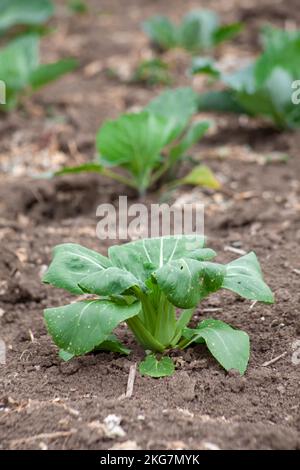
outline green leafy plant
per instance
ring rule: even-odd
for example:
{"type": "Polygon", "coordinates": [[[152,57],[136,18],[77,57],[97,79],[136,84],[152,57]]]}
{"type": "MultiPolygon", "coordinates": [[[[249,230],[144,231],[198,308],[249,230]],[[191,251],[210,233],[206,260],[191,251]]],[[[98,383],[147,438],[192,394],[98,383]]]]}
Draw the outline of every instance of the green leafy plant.
{"type": "Polygon", "coordinates": [[[232,74],[224,74],[220,72],[215,64],[208,64],[198,59],[193,60],[192,73],[207,73],[220,79],[224,84],[226,88],[220,91],[213,91],[203,94],[199,98],[199,110],[210,110],[249,114],[251,116],[262,116],[273,122],[278,129],[295,128],[300,127],[300,106],[292,103],[293,82],[300,78],[300,32],[290,32],[269,27],[264,30],[262,38],[264,50],[257,60],[246,67],[232,74]]]}
{"type": "MultiPolygon", "coordinates": [[[[90,172],[98,172],[135,189],[140,195],[144,195],[147,190],[163,177],[167,175],[169,180],[174,178],[178,165],[183,160],[191,146],[200,140],[209,127],[209,122],[195,122],[190,125],[190,120],[197,108],[197,95],[191,88],[179,88],[174,90],[167,90],[155,99],[141,112],[132,114],[124,114],[115,120],[105,122],[98,132],[96,146],[99,153],[98,161],[75,167],[65,168],[55,174],[59,175],[71,173],[90,172]],[[112,170],[113,166],[121,169],[123,173],[118,173],[112,170]]],[[[200,184],[213,188],[218,188],[219,184],[207,167],[200,165],[197,173],[193,172],[187,179],[183,178],[171,184],[200,184]]]]}
{"type": "Polygon", "coordinates": [[[48,64],[40,64],[39,57],[39,37],[36,35],[26,35],[13,40],[4,48],[0,49],[0,79],[6,84],[6,105],[1,105],[0,110],[6,111],[12,109],[18,104],[21,97],[26,94],[31,93],[50,82],[71,71],[77,66],[77,62],[71,58],[48,64]]]}
{"type": "Polygon", "coordinates": [[[0,0],[0,34],[15,26],[25,26],[29,27],[42,25],[54,14],[54,6],[51,0],[0,0]]]}
{"type": "Polygon", "coordinates": [[[88,12],[88,7],[85,1],[81,0],[70,0],[68,5],[70,10],[75,13],[79,14],[83,14],[88,12]]]}
{"type": "Polygon", "coordinates": [[[148,60],[142,61],[136,68],[133,75],[132,81],[144,83],[149,86],[160,84],[165,85],[170,85],[172,80],[170,74],[168,65],[159,58],[156,58],[148,60]]]}
{"type": "Polygon", "coordinates": [[[57,246],[54,250],[53,260],[44,277],[43,281],[78,295],[90,294],[94,297],[64,306],[45,309],[45,319],[48,331],[61,351],[60,356],[65,359],[102,349],[109,349],[123,353],[128,353],[111,333],[121,322],[125,322],[143,349],[152,353],[140,364],[140,373],[155,377],[170,375],[174,372],[174,364],[170,357],[166,356],[171,349],[185,349],[193,343],[205,343],[211,353],[226,370],[237,369],[241,374],[245,373],[249,357],[249,339],[248,335],[219,320],[205,319],[195,328],[187,327],[199,302],[211,294],[222,288],[228,289],[248,299],[270,303],[274,301],[272,292],[263,280],[261,269],[254,253],[250,253],[225,265],[211,262],[215,255],[213,250],[204,247],[204,238],[199,236],[176,236],[146,239],[108,248],[108,258],[77,244],[65,244],[57,246]],[[164,358],[160,359],[156,354],[162,354],[164,358]]]}
{"type": "Polygon", "coordinates": [[[194,10],[187,14],[183,19],[180,25],[173,24],[167,17],[161,16],[155,16],[143,23],[143,29],[155,45],[164,50],[179,47],[183,48],[192,53],[200,52],[198,51],[211,48],[228,39],[236,35],[241,30],[242,24],[236,23],[221,26],[219,17],[212,11],[208,10],[194,10]]]}

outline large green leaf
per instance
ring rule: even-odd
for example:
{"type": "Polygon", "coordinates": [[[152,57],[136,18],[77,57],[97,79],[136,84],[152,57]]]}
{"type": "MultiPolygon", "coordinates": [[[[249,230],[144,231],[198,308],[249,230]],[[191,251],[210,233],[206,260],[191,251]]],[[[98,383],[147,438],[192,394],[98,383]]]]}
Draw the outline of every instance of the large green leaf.
{"type": "Polygon", "coordinates": [[[128,271],[118,268],[114,267],[110,267],[105,270],[100,272],[98,271],[87,276],[80,280],[79,286],[83,291],[99,295],[106,296],[122,294],[133,286],[140,287],[145,290],[146,288],[135,276],[128,271]]]}
{"type": "Polygon", "coordinates": [[[231,326],[219,320],[208,319],[201,322],[196,329],[186,329],[184,332],[184,336],[190,340],[185,346],[186,347],[193,342],[199,343],[205,342],[210,352],[223,367],[227,370],[234,369],[238,370],[240,374],[244,374],[249,360],[250,352],[250,347],[249,336],[243,331],[233,329],[231,326]]]}
{"type": "Polygon", "coordinates": [[[94,251],[76,244],[69,243],[56,246],[53,252],[53,260],[46,273],[43,278],[43,282],[51,284],[57,287],[62,288],[76,294],[82,294],[83,290],[78,285],[83,278],[93,273],[100,273],[105,269],[111,266],[109,259],[94,251]]]}
{"type": "Polygon", "coordinates": [[[49,0],[0,0],[0,31],[4,31],[16,25],[40,25],[47,21],[54,13],[54,4],[49,0]]]}
{"type": "Polygon", "coordinates": [[[146,109],[156,114],[167,118],[172,130],[170,137],[169,142],[183,132],[190,119],[197,111],[197,101],[198,97],[191,87],[179,87],[181,88],[169,89],[162,93],[151,101],[148,105],[146,109]]]}
{"type": "Polygon", "coordinates": [[[160,288],[164,293],[170,302],[176,306],[181,308],[188,309],[197,306],[200,300],[209,294],[221,288],[225,273],[226,267],[215,263],[202,262],[189,258],[182,258],[169,262],[153,273],[153,276],[156,280],[160,288]]]}
{"type": "Polygon", "coordinates": [[[279,33],[281,40],[279,41],[275,36],[268,42],[267,42],[265,50],[255,63],[255,74],[258,85],[261,86],[267,80],[274,69],[279,67],[290,73],[296,80],[299,76],[300,68],[300,34],[298,30],[295,34],[290,34],[282,31],[279,33]]]}
{"type": "Polygon", "coordinates": [[[229,289],[247,299],[255,300],[270,303],[274,303],[274,296],[270,289],[263,280],[261,268],[254,252],[248,254],[237,259],[226,265],[226,273],[223,282],[222,287],[229,289]]]}
{"type": "Polygon", "coordinates": [[[153,275],[159,286],[166,296],[169,301],[174,305],[181,308],[188,309],[196,306],[200,299],[200,294],[201,290],[200,285],[200,275],[203,269],[202,263],[192,259],[188,259],[181,258],[181,259],[172,261],[158,269],[153,275]]]}
{"type": "Polygon", "coordinates": [[[96,347],[106,340],[109,335],[118,324],[138,314],[141,307],[139,302],[136,302],[131,305],[120,305],[108,300],[92,300],[88,301],[83,301],[60,307],[47,309],[45,311],[45,319],[47,328],[55,343],[58,347],[69,353],[76,355],[81,355],[91,351],[96,347]]]}
{"type": "MultiPolygon", "coordinates": [[[[131,350],[127,348],[119,341],[115,335],[111,334],[102,342],[102,343],[94,348],[97,351],[106,351],[115,352],[120,354],[129,355],[131,351],[131,350]]],[[[69,352],[62,349],[60,349],[59,353],[59,357],[64,361],[68,361],[72,359],[75,355],[74,354],[69,352]]]]}
{"type": "Polygon", "coordinates": [[[148,20],[143,23],[143,29],[153,42],[160,47],[164,49],[169,49],[174,47],[178,44],[176,27],[172,24],[168,18],[163,16],[154,16],[148,20]]]}
{"type": "Polygon", "coordinates": [[[152,169],[159,161],[161,152],[165,145],[178,136],[180,129],[175,131],[170,122],[164,116],[160,116],[150,112],[145,111],[135,114],[127,114],[123,115],[114,121],[107,121],[101,128],[97,136],[97,148],[101,156],[100,162],[106,163],[111,166],[122,166],[130,172],[135,178],[137,188],[142,189],[146,189],[149,184],[149,180],[152,169]]]}
{"type": "Polygon", "coordinates": [[[203,248],[204,244],[204,237],[191,235],[180,235],[176,236],[157,237],[135,241],[121,246],[116,245],[109,248],[109,257],[113,265],[130,272],[139,280],[143,282],[150,278],[151,274],[160,267],[167,263],[185,256],[191,252],[199,248],[203,248]]]}
{"type": "Polygon", "coordinates": [[[35,69],[32,73],[30,77],[30,84],[33,89],[37,89],[55,80],[69,72],[73,71],[78,65],[77,61],[73,59],[64,59],[54,63],[46,64],[41,65],[35,69]]]}
{"type": "Polygon", "coordinates": [[[166,356],[158,360],[154,354],[150,354],[139,364],[139,371],[142,375],[146,375],[154,378],[158,378],[166,376],[172,376],[175,370],[175,366],[171,358],[166,356]]]}
{"type": "Polygon", "coordinates": [[[0,79],[4,81],[8,90],[16,91],[20,91],[29,84],[30,77],[33,71],[38,67],[39,61],[39,41],[37,35],[25,35],[27,36],[20,37],[10,42],[8,46],[0,50],[0,79]]]}

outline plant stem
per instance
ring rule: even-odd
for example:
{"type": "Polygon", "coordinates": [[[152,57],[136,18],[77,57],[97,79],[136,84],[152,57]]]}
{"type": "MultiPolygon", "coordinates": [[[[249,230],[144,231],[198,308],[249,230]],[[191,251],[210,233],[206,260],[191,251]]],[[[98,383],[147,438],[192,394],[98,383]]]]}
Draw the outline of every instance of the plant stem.
{"type": "Polygon", "coordinates": [[[137,187],[136,186],[130,179],[123,176],[119,174],[114,172],[107,168],[104,168],[100,171],[99,172],[105,176],[115,180],[119,182],[136,190],[137,190],[137,187]]]}
{"type": "Polygon", "coordinates": [[[167,172],[170,166],[169,162],[167,159],[166,162],[152,175],[151,182],[151,186],[161,178],[165,172],[167,172]]]}
{"type": "Polygon", "coordinates": [[[154,333],[155,338],[167,347],[170,343],[174,335],[176,327],[176,322],[175,309],[173,305],[168,301],[164,294],[161,294],[160,297],[157,316],[155,334],[154,333]]]}
{"type": "Polygon", "coordinates": [[[178,345],[177,344],[178,349],[184,349],[193,341],[190,339],[183,338],[185,339],[182,339],[178,345]]]}
{"type": "Polygon", "coordinates": [[[163,352],[166,348],[158,341],[157,341],[145,327],[141,321],[138,316],[136,316],[131,318],[126,321],[128,326],[131,330],[137,339],[144,348],[157,352],[163,352]]]}

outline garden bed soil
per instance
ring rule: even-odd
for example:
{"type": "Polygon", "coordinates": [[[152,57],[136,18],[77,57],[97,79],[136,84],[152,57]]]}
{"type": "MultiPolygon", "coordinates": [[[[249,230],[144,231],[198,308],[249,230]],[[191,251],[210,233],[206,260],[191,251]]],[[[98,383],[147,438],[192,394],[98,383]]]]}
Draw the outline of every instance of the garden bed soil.
{"type": "MultiPolygon", "coordinates": [[[[117,203],[119,194],[128,194],[132,203],[137,200],[127,189],[94,175],[72,176],[48,180],[31,177],[63,165],[88,161],[94,155],[94,135],[101,122],[133,106],[141,106],[160,90],[109,79],[104,67],[114,64],[132,67],[140,57],[149,54],[148,42],[139,30],[139,22],[158,11],[179,17],[191,6],[197,6],[199,2],[185,1],[166,2],[131,0],[126,5],[126,15],[119,1],[89,1],[90,13],[74,18],[70,16],[63,2],[58,2],[57,33],[44,41],[44,56],[49,59],[71,54],[79,57],[82,66],[78,71],[46,89],[26,104],[23,111],[0,117],[0,300],[0,337],[7,345],[7,365],[0,365],[0,449],[270,449],[300,449],[300,363],[295,346],[300,337],[300,182],[300,132],[280,134],[260,121],[215,115],[216,127],[195,149],[195,155],[212,168],[223,184],[220,191],[210,191],[199,188],[182,188],[168,195],[151,193],[144,201],[148,205],[158,200],[204,202],[206,208],[205,231],[209,245],[218,252],[218,261],[227,262],[238,256],[234,251],[255,251],[261,261],[265,277],[275,294],[276,305],[254,304],[225,291],[215,294],[201,304],[194,321],[213,316],[248,332],[251,338],[252,352],[248,370],[242,378],[234,372],[226,373],[201,345],[173,354],[177,369],[174,376],[156,380],[136,374],[132,398],[124,398],[130,367],[143,358],[143,352],[124,325],[117,329],[118,336],[133,352],[127,357],[101,352],[62,363],[43,323],[43,308],[67,304],[74,297],[64,292],[41,284],[41,278],[50,261],[53,245],[65,242],[77,242],[105,254],[110,243],[96,238],[96,206],[104,202],[117,203]],[[112,413],[120,417],[124,436],[108,437],[102,420],[112,413]]],[[[241,54],[251,56],[257,52],[257,42],[253,40],[262,22],[271,21],[281,26],[287,21],[300,21],[294,1],[222,1],[200,3],[220,12],[227,21],[244,19],[248,26],[240,38],[222,47],[222,53],[238,61],[241,54]]],[[[188,65],[187,57],[177,51],[167,57],[175,63],[175,86],[190,83],[179,68],[188,65]]]]}

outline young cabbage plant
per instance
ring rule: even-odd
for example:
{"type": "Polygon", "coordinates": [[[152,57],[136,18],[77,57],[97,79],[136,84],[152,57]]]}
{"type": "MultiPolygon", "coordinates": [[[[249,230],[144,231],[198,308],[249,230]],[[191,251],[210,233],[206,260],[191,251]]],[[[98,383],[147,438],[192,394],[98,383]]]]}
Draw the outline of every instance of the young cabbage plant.
{"type": "Polygon", "coordinates": [[[264,30],[262,39],[264,50],[260,57],[248,66],[232,74],[225,74],[219,71],[216,65],[200,58],[194,60],[192,67],[192,73],[207,73],[214,77],[219,77],[226,87],[223,91],[213,91],[200,95],[198,109],[202,111],[207,110],[248,114],[252,116],[261,116],[271,121],[278,129],[292,129],[300,126],[300,107],[291,99],[294,91],[296,95],[298,91],[293,88],[300,75],[300,31],[289,32],[269,27],[264,30]]]}
{"type": "Polygon", "coordinates": [[[39,55],[39,37],[36,35],[26,35],[13,40],[4,48],[0,50],[0,79],[5,83],[6,91],[6,104],[0,106],[0,110],[7,111],[17,106],[21,97],[27,93],[32,93],[50,82],[75,69],[77,65],[76,61],[72,59],[67,59],[48,64],[40,64],[39,55]]]}
{"type": "Polygon", "coordinates": [[[18,26],[24,27],[38,27],[44,24],[54,13],[54,6],[51,0],[0,0],[0,35],[11,28],[18,26]]]}
{"type": "Polygon", "coordinates": [[[192,53],[196,53],[202,50],[208,49],[213,47],[224,41],[233,37],[241,30],[242,26],[239,22],[225,25],[221,25],[219,17],[213,11],[207,10],[194,10],[187,14],[179,25],[175,25],[166,16],[155,16],[143,23],[143,29],[154,44],[163,50],[179,47],[187,50],[192,53]]]}
{"type": "Polygon", "coordinates": [[[55,174],[59,175],[71,173],[89,172],[98,172],[135,189],[140,195],[144,195],[146,191],[162,178],[173,179],[173,184],[198,184],[216,189],[220,186],[209,169],[204,165],[199,166],[188,175],[174,182],[175,174],[179,164],[188,154],[189,149],[200,140],[209,127],[209,122],[194,122],[190,124],[191,117],[197,111],[197,94],[190,88],[179,88],[166,91],[156,98],[141,112],[121,115],[118,119],[105,122],[97,134],[96,145],[99,155],[98,161],[75,167],[65,168],[55,174]],[[120,169],[123,173],[112,171],[114,167],[120,169]]]}
{"type": "Polygon", "coordinates": [[[48,331],[56,345],[60,348],[60,357],[65,360],[97,350],[110,350],[124,353],[128,352],[111,333],[122,321],[126,323],[138,342],[149,354],[140,366],[140,373],[155,377],[170,375],[174,372],[174,363],[168,355],[169,350],[186,348],[194,343],[205,343],[210,352],[226,370],[236,369],[242,374],[246,371],[249,355],[249,336],[244,332],[236,329],[220,320],[204,319],[194,328],[187,327],[200,301],[222,288],[228,289],[247,299],[270,303],[274,301],[272,292],[263,280],[261,269],[255,254],[250,253],[225,265],[212,262],[216,252],[204,247],[203,236],[178,236],[144,239],[109,248],[107,257],[76,244],[61,244],[54,249],[53,260],[44,277],[44,282],[78,295],[90,294],[92,298],[45,310],[45,319],[48,331]]]}

